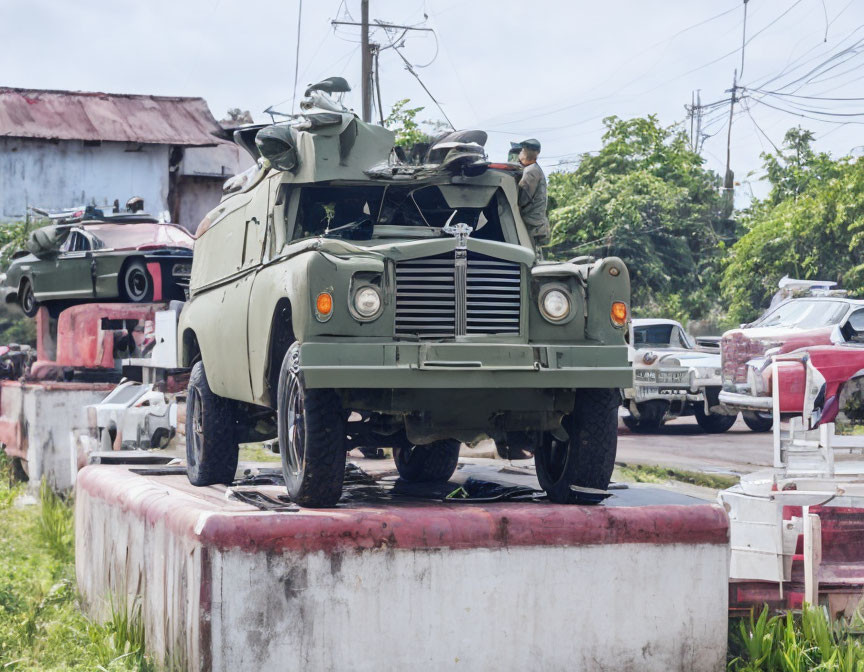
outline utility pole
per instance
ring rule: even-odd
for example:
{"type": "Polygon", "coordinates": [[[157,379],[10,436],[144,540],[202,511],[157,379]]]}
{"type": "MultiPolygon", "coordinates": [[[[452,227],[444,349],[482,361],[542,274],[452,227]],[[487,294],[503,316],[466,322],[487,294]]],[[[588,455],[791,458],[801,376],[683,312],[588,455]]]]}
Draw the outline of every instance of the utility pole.
{"type": "Polygon", "coordinates": [[[730,111],[728,123],[727,139],[726,166],[724,181],[724,188],[729,189],[734,188],[734,182],[731,171],[731,139],[734,111],[734,107],[736,102],[737,84],[737,75],[738,71],[736,67],[733,76],[733,85],[729,92],[731,93],[730,102],[730,111]]]}
{"type": "Polygon", "coordinates": [[[690,145],[692,150],[695,151],[695,147],[694,124],[696,111],[695,104],[695,91],[691,91],[691,103],[689,111],[690,121],[690,145]]]}
{"type": "Polygon", "coordinates": [[[702,118],[701,93],[701,89],[696,92],[697,121],[696,122],[696,152],[697,154],[701,153],[702,143],[703,145],[702,130],[702,118]]]}
{"type": "MultiPolygon", "coordinates": [[[[377,81],[377,76],[374,71],[373,66],[377,53],[382,50],[381,45],[370,42],[369,0],[361,0],[361,22],[332,20],[330,25],[339,26],[337,25],[359,27],[361,32],[361,83],[362,105],[362,118],[364,122],[372,122],[373,80],[377,81]]],[[[371,27],[403,31],[399,38],[389,45],[384,45],[383,50],[395,45],[410,31],[428,32],[435,32],[430,28],[417,26],[401,25],[375,20],[371,27]]],[[[404,61],[405,58],[396,50],[404,61]]],[[[383,115],[383,110],[379,112],[383,115]]]]}
{"type": "Polygon", "coordinates": [[[361,0],[361,65],[362,119],[365,122],[371,122],[372,110],[372,53],[370,49],[369,38],[369,0],[361,0]]]}

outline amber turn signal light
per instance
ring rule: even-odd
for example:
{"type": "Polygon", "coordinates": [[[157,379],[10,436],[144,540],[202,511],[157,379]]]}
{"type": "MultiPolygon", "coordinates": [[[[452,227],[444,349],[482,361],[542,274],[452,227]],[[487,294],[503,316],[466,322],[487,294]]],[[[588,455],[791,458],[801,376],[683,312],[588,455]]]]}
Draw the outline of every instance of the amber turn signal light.
{"type": "Polygon", "coordinates": [[[625,303],[616,301],[612,303],[610,314],[612,322],[617,326],[624,326],[627,319],[627,307],[625,303]]]}
{"type": "Polygon", "coordinates": [[[317,312],[322,316],[329,316],[332,311],[333,305],[332,295],[326,292],[322,292],[317,296],[316,305],[317,312]]]}

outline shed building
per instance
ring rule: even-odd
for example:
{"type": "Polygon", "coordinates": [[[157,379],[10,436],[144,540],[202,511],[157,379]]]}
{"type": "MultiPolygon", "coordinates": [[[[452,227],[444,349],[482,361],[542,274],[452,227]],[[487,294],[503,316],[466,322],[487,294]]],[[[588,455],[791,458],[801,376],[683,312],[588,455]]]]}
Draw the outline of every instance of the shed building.
{"type": "Polygon", "coordinates": [[[42,90],[0,87],[0,220],[22,219],[31,205],[51,210],[86,205],[111,205],[118,199],[121,205],[131,196],[143,197],[146,210],[152,214],[167,212],[172,220],[194,231],[204,214],[218,204],[223,181],[251,165],[236,145],[218,139],[213,134],[222,130],[202,98],[42,90]]]}

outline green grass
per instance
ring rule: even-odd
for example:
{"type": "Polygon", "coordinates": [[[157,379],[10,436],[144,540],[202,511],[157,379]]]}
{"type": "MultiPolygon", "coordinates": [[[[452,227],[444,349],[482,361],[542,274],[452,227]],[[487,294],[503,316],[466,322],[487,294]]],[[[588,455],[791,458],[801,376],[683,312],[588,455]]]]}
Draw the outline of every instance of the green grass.
{"type": "Polygon", "coordinates": [[[272,462],[281,463],[281,458],[278,453],[274,453],[262,443],[251,443],[240,446],[239,457],[239,461],[244,462],[272,462]]]}
{"type": "Polygon", "coordinates": [[[75,587],[74,568],[73,521],[71,503],[62,499],[43,486],[38,504],[18,508],[13,503],[23,491],[21,486],[10,482],[8,461],[0,453],[0,671],[28,672],[33,671],[148,671],[155,668],[144,654],[144,630],[139,607],[136,603],[131,609],[110,604],[111,618],[103,625],[92,623],[80,611],[75,587]]]}
{"type": "Polygon", "coordinates": [[[864,672],[864,651],[862,623],[860,616],[850,620],[831,621],[823,608],[806,606],[798,615],[790,613],[769,617],[767,608],[756,618],[742,619],[730,622],[729,653],[730,660],[728,668],[731,672],[802,672],[806,671],[833,672],[864,672]]]}
{"type": "Polygon", "coordinates": [[[675,481],[720,490],[731,487],[739,482],[739,477],[716,474],[710,474],[650,465],[633,465],[617,462],[613,477],[615,481],[642,483],[666,483],[670,481],[675,481]]]}

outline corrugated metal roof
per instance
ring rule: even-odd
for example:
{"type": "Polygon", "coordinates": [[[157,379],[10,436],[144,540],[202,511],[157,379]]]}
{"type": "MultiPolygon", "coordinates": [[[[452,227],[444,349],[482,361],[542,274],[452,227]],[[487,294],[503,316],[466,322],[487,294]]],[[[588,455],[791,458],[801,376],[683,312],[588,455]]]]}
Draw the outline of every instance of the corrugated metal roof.
{"type": "Polygon", "coordinates": [[[110,141],[191,146],[209,146],[218,143],[212,133],[221,129],[204,100],[200,98],[42,90],[0,87],[0,136],[26,138],[97,141],[110,141]]]}

